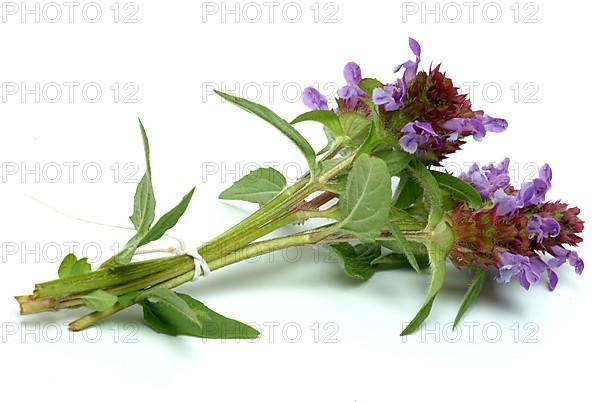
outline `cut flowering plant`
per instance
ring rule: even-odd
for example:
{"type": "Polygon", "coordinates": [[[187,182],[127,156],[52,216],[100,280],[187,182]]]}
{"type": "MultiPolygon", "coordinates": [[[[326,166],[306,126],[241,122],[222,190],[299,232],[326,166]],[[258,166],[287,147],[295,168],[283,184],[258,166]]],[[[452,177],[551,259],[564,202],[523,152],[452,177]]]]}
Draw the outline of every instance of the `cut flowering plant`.
{"type": "Polygon", "coordinates": [[[568,248],[580,243],[583,224],[578,209],[559,201],[544,200],[551,187],[552,171],[547,164],[541,167],[538,177],[516,188],[509,182],[509,159],[480,167],[476,164],[458,178],[444,171],[443,161],[471,138],[479,142],[489,133],[503,132],[507,127],[506,121],[472,109],[471,102],[437,66],[420,72],[421,46],[411,38],[408,44],[415,58],[398,65],[393,71],[402,75],[387,85],[374,78],[363,78],[360,67],[351,61],[343,69],[346,84],[338,92],[334,108],[316,88],[305,88],[302,100],[311,110],[288,122],[263,105],[217,91],[222,98],[273,125],[294,144],[305,157],[308,168],[305,175],[289,186],[282,174],[273,168],[258,168],[221,193],[220,199],[248,201],[260,207],[243,221],[190,252],[181,248],[174,255],[132,263],[142,246],[162,238],[174,226],[186,210],[194,191],[187,193],[179,204],[155,221],[156,202],[152,182],[148,138],[140,121],[147,170],[137,186],[131,220],[136,232],[121,251],[93,270],[85,258],[67,255],[58,268],[58,279],[36,284],[32,295],[17,297],[22,315],[71,308],[86,308],[92,311],[69,324],[71,330],[82,330],[132,305],[142,305],[144,322],[158,333],[212,338],[253,338],[260,335],[254,328],[218,314],[194,298],[171,290],[204,274],[253,257],[289,247],[316,246],[328,248],[338,259],[345,273],[358,281],[366,281],[379,271],[412,268],[417,274],[428,275],[430,283],[423,304],[401,334],[414,333],[427,317],[444,282],[448,261],[474,278],[455,317],[455,325],[480,293],[486,278],[493,276],[499,284],[517,280],[525,289],[544,281],[551,291],[558,285],[557,269],[568,262],[580,275],[584,264],[575,251],[568,248]],[[307,122],[322,124],[329,144],[317,153],[297,129],[307,122]],[[313,218],[326,218],[326,224],[312,228],[296,225],[294,234],[278,237],[269,236],[280,227],[302,223],[313,218]]]}

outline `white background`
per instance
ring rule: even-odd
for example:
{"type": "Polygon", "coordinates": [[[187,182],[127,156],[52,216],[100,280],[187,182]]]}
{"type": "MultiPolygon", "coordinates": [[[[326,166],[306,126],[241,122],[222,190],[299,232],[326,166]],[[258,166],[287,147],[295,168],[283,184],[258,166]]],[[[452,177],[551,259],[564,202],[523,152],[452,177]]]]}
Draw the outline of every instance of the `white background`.
{"type": "MultiPolygon", "coordinates": [[[[3,85],[0,120],[2,278],[0,282],[2,399],[20,398],[44,400],[130,398],[207,400],[382,401],[406,399],[499,400],[549,397],[590,400],[596,395],[598,277],[595,254],[598,189],[594,162],[597,158],[597,2],[479,2],[470,18],[465,4],[440,2],[433,14],[423,14],[425,4],[376,0],[356,1],[278,3],[269,22],[268,6],[257,2],[263,17],[256,21],[256,5],[238,4],[238,14],[224,15],[221,2],[175,1],[137,2],[136,24],[123,21],[136,7],[121,1],[117,24],[112,1],[99,1],[103,16],[94,24],[83,19],[81,2],[69,23],[68,8],[61,3],[62,19],[52,24],[56,10],[39,2],[39,23],[33,13],[22,22],[23,5],[2,3],[0,80],[3,85]],[[168,209],[195,184],[199,187],[187,213],[173,233],[198,245],[242,219],[252,207],[245,204],[218,202],[218,193],[253,166],[275,163],[293,180],[304,161],[291,144],[268,125],[209,94],[214,85],[267,104],[288,119],[306,110],[297,97],[299,87],[343,82],[342,67],[350,59],[360,63],[364,75],[392,81],[391,67],[409,58],[407,36],[417,37],[423,48],[423,68],[438,61],[457,83],[476,83],[471,95],[475,108],[510,121],[506,133],[489,135],[483,143],[471,143],[449,160],[454,168],[469,162],[498,161],[510,155],[519,183],[531,175],[533,164],[550,163],[555,170],[551,197],[581,206],[586,224],[585,241],[579,251],[587,266],[580,278],[567,265],[560,270],[560,285],[552,294],[541,285],[527,292],[517,285],[489,285],[464,321],[472,325],[455,334],[448,330],[469,279],[453,268],[424,330],[404,339],[398,336],[403,322],[409,321],[423,299],[428,278],[408,272],[383,272],[362,285],[345,278],[339,267],[306,250],[298,263],[293,252],[227,268],[184,289],[221,313],[260,326],[264,335],[258,342],[212,341],[157,335],[142,325],[140,308],[132,308],[88,333],[69,334],[63,324],[78,316],[76,311],[19,318],[13,295],[30,293],[33,283],[54,278],[60,257],[68,252],[70,241],[78,254],[110,256],[112,246],[128,237],[129,232],[77,222],[49,209],[45,204],[71,215],[105,223],[127,225],[133,191],[144,159],[136,119],[142,117],[150,138],[159,213],[168,209]],[[66,82],[78,83],[71,103],[66,82]],[[102,88],[102,96],[95,104],[93,86],[102,88]],[[56,100],[55,83],[62,89],[62,98],[56,100]],[[23,96],[21,82],[34,92],[23,96]],[[85,98],[81,88],[92,86],[85,98]],[[298,7],[303,15],[294,23],[298,7]]],[[[301,127],[317,149],[325,142],[318,128],[309,124],[301,127]]],[[[94,9],[88,7],[86,18],[94,19],[94,9]]],[[[427,1],[426,8],[435,10],[435,2],[427,1]]]]}

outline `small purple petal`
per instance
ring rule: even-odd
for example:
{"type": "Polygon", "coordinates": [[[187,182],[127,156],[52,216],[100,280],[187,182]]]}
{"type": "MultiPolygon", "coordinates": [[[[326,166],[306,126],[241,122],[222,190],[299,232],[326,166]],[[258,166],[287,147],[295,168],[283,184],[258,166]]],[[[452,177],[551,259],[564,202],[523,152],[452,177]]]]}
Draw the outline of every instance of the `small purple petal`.
{"type": "Polygon", "coordinates": [[[329,110],[327,102],[327,98],[316,89],[312,87],[308,87],[304,89],[302,97],[303,103],[308,107],[314,110],[329,110]]]}
{"type": "Polygon", "coordinates": [[[537,242],[540,243],[544,240],[544,233],[542,229],[542,218],[538,215],[533,215],[529,220],[527,224],[527,230],[530,232],[529,239],[533,239],[535,237],[537,242]]]}
{"type": "Polygon", "coordinates": [[[408,60],[400,66],[405,68],[405,70],[403,78],[404,82],[408,83],[416,77],[418,69],[419,60],[415,61],[412,61],[408,60]]]}
{"type": "Polygon", "coordinates": [[[530,286],[530,282],[528,280],[524,269],[519,276],[519,281],[521,285],[524,289],[529,290],[530,286]]]}
{"type": "Polygon", "coordinates": [[[477,118],[485,128],[486,131],[497,132],[501,132],[505,131],[508,125],[507,121],[505,119],[497,118],[492,117],[487,115],[479,116],[477,118]]]}
{"type": "Polygon", "coordinates": [[[373,103],[377,105],[383,105],[393,100],[391,93],[387,91],[383,88],[376,88],[373,90],[372,97],[373,103]]]}
{"type": "Polygon", "coordinates": [[[485,127],[479,120],[475,119],[471,119],[469,123],[473,130],[473,138],[477,141],[482,141],[486,134],[486,129],[485,127]]]}
{"type": "Polygon", "coordinates": [[[557,237],[560,233],[561,227],[560,225],[554,218],[550,217],[544,217],[541,224],[541,229],[543,232],[545,236],[555,238],[553,237],[557,237]]]}
{"type": "Polygon", "coordinates": [[[361,81],[362,77],[361,68],[356,62],[350,62],[345,65],[343,72],[344,78],[345,76],[346,82],[350,85],[357,85],[361,81]]]}
{"type": "Polygon", "coordinates": [[[415,153],[418,147],[421,142],[422,137],[416,134],[404,134],[399,141],[399,145],[407,152],[411,154],[415,153]]]}
{"type": "Polygon", "coordinates": [[[497,216],[504,216],[512,214],[515,210],[521,207],[519,200],[515,197],[511,195],[506,194],[503,189],[499,189],[494,192],[493,201],[493,205],[497,207],[496,212],[497,216]]]}
{"type": "Polygon", "coordinates": [[[550,166],[546,163],[540,168],[539,173],[539,178],[547,184],[547,185],[549,189],[550,185],[552,178],[552,170],[550,166]]]}
{"type": "Polygon", "coordinates": [[[424,122],[417,121],[413,123],[415,127],[420,129],[425,133],[427,133],[434,137],[438,135],[437,134],[434,130],[431,124],[432,123],[424,122]]]}
{"type": "Polygon", "coordinates": [[[558,283],[559,278],[556,272],[549,268],[548,268],[547,272],[548,278],[548,290],[553,291],[556,287],[558,283]]]}
{"type": "Polygon", "coordinates": [[[338,90],[338,94],[341,99],[358,99],[360,95],[361,97],[362,92],[357,86],[351,85],[346,85],[338,90]]]}
{"type": "Polygon", "coordinates": [[[576,251],[571,251],[569,254],[568,260],[570,264],[574,267],[577,274],[581,274],[583,272],[584,268],[584,264],[583,260],[579,257],[576,251]]]}
{"type": "Polygon", "coordinates": [[[409,37],[409,46],[411,49],[411,50],[415,56],[420,57],[421,55],[421,47],[419,43],[414,39],[409,37]]]}

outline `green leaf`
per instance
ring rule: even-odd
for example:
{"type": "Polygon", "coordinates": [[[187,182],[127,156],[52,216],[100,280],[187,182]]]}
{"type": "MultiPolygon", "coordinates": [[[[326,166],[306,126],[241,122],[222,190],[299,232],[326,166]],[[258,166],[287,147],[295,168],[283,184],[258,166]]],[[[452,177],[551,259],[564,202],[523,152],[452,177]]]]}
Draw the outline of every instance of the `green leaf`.
{"type": "Polygon", "coordinates": [[[360,155],[369,153],[375,146],[378,142],[379,138],[377,132],[376,126],[374,122],[371,122],[369,133],[363,142],[360,146],[355,155],[355,157],[359,157],[360,155]]]}
{"type": "Polygon", "coordinates": [[[134,198],[134,209],[130,219],[139,233],[147,231],[154,219],[155,209],[156,203],[151,178],[151,172],[149,152],[149,145],[146,131],[140,119],[139,123],[143,141],[144,147],[146,166],[146,172],[138,184],[134,198]]]}
{"type": "Polygon", "coordinates": [[[482,198],[478,191],[468,183],[462,180],[444,172],[430,170],[431,173],[438,183],[439,187],[453,196],[457,198],[468,202],[468,205],[472,208],[480,208],[482,205],[482,198]]]}
{"type": "MultiPolygon", "coordinates": [[[[383,255],[373,260],[371,263],[372,266],[376,267],[377,270],[398,269],[413,269],[405,254],[393,253],[383,255]]],[[[426,254],[418,254],[414,256],[421,270],[426,269],[429,265],[429,260],[426,254]]]]}
{"type": "Polygon", "coordinates": [[[213,339],[255,339],[260,335],[258,331],[251,327],[238,321],[225,317],[215,312],[190,296],[165,289],[153,289],[151,294],[138,296],[138,301],[142,301],[145,323],[157,332],[172,335],[185,335],[213,339]]]}
{"type": "Polygon", "coordinates": [[[280,172],[273,168],[260,168],[251,172],[237,181],[231,186],[220,194],[219,198],[225,200],[241,200],[260,204],[264,204],[268,202],[272,199],[284,189],[287,183],[285,178],[280,172]]]}
{"type": "Polygon", "coordinates": [[[381,255],[381,247],[376,244],[360,244],[356,246],[353,246],[348,243],[340,243],[328,246],[336,255],[341,263],[346,274],[353,278],[361,280],[368,280],[377,270],[371,266],[371,262],[381,255]]]}
{"type": "Polygon", "coordinates": [[[355,160],[349,175],[346,189],[340,196],[340,208],[343,219],[340,225],[342,229],[355,235],[363,242],[373,242],[387,220],[390,211],[391,189],[391,179],[385,163],[380,159],[364,154],[355,160]]]}
{"type": "Polygon", "coordinates": [[[248,325],[221,315],[210,309],[204,304],[188,295],[177,293],[180,298],[185,301],[195,314],[202,325],[202,330],[198,333],[190,335],[211,339],[255,339],[260,336],[260,332],[248,325]]]}
{"type": "Polygon", "coordinates": [[[371,78],[363,78],[358,84],[359,88],[369,95],[370,96],[371,96],[374,89],[376,88],[380,88],[384,86],[379,80],[371,78]]]}
{"type": "Polygon", "coordinates": [[[118,302],[120,306],[125,308],[130,306],[135,303],[135,301],[143,291],[134,291],[122,295],[118,297],[118,302]]]}
{"type": "Polygon", "coordinates": [[[144,320],[151,328],[158,332],[173,335],[183,334],[188,335],[200,332],[202,331],[202,325],[194,311],[190,308],[188,304],[174,292],[168,289],[160,288],[155,288],[144,292],[135,299],[138,303],[142,303],[144,314],[144,320]]]}
{"type": "Polygon", "coordinates": [[[426,223],[411,214],[405,210],[394,207],[391,207],[389,218],[390,222],[395,223],[404,227],[410,226],[410,229],[415,230],[422,230],[425,224],[426,223]]]}
{"type": "Polygon", "coordinates": [[[443,214],[442,203],[442,194],[437,182],[431,173],[431,171],[425,167],[421,162],[415,161],[412,171],[415,178],[423,189],[424,200],[427,207],[429,216],[428,219],[428,224],[426,229],[430,230],[436,227],[442,218],[443,214]]]}
{"type": "Polygon", "coordinates": [[[394,196],[394,206],[399,209],[404,209],[409,207],[422,195],[423,191],[422,187],[420,187],[417,181],[412,174],[405,170],[406,171],[401,172],[399,176],[400,180],[396,189],[394,196]]]}
{"type": "Polygon", "coordinates": [[[138,247],[148,243],[159,239],[164,235],[166,231],[174,227],[187,208],[195,190],[195,186],[190,192],[186,194],[178,204],[173,208],[162,216],[143,237],[139,242],[138,247]]]}
{"type": "Polygon", "coordinates": [[[83,295],[82,299],[85,305],[89,308],[95,311],[103,311],[108,309],[115,305],[118,301],[118,297],[115,295],[106,291],[100,290],[96,290],[84,296],[83,295]]]}
{"type": "Polygon", "coordinates": [[[60,265],[58,270],[58,274],[59,278],[65,278],[69,277],[83,274],[91,272],[91,266],[88,262],[86,257],[78,260],[74,254],[68,254],[63,260],[60,265]]]}
{"type": "Polygon", "coordinates": [[[347,145],[353,146],[357,146],[361,145],[370,132],[371,120],[360,114],[355,112],[344,112],[339,115],[339,119],[342,126],[347,145]]]}
{"type": "Polygon", "coordinates": [[[415,271],[421,273],[420,267],[411,248],[410,247],[408,242],[401,231],[396,224],[390,222],[390,228],[395,240],[396,241],[390,242],[386,242],[385,247],[386,247],[393,251],[398,252],[405,254],[410,264],[415,271]]]}
{"type": "Polygon", "coordinates": [[[305,138],[289,123],[266,107],[256,103],[234,96],[218,91],[214,91],[220,96],[226,100],[238,106],[244,110],[261,118],[275,127],[286,136],[298,147],[305,157],[308,163],[311,172],[314,172],[316,167],[316,155],[314,150],[305,138]]]}
{"type": "Polygon", "coordinates": [[[432,234],[432,239],[430,243],[426,244],[429,258],[432,269],[432,274],[429,288],[423,305],[412,320],[401,333],[402,336],[410,334],[416,331],[428,316],[431,310],[433,303],[443,284],[445,278],[446,268],[446,258],[452,246],[453,240],[453,235],[452,230],[446,222],[440,222],[432,234]]]}
{"type": "Polygon", "coordinates": [[[406,169],[413,158],[410,154],[402,150],[388,150],[384,151],[380,151],[372,155],[381,159],[385,162],[387,166],[391,176],[397,176],[406,169]]]}
{"type": "Polygon", "coordinates": [[[328,129],[335,137],[340,138],[344,135],[343,129],[339,118],[337,114],[331,111],[327,110],[313,110],[302,114],[295,118],[290,124],[296,124],[300,122],[309,121],[313,121],[321,123],[324,127],[328,129]]]}
{"type": "Polygon", "coordinates": [[[461,305],[457,314],[454,321],[453,328],[454,329],[456,328],[464,314],[477,298],[482,290],[486,277],[486,272],[484,269],[480,269],[477,273],[473,282],[469,287],[462,301],[461,305]]]}

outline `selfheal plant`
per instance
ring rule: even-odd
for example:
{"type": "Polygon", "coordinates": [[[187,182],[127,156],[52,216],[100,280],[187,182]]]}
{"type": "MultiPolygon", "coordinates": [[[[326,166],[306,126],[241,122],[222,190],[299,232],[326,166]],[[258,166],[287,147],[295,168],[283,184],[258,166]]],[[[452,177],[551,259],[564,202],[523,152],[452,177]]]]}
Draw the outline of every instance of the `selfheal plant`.
{"type": "Polygon", "coordinates": [[[151,177],[148,136],[140,121],[147,169],[136,189],[131,222],[135,233],[121,251],[93,270],[85,257],[66,256],[58,268],[58,279],[36,284],[32,294],[17,297],[22,314],[87,307],[91,312],[69,324],[70,330],[81,330],[134,305],[142,306],[144,322],[157,333],[213,338],[255,338],[260,334],[252,327],[214,312],[198,300],[171,290],[199,276],[275,250],[309,245],[323,247],[337,257],[346,275],[358,281],[366,281],[378,272],[409,268],[421,273],[429,269],[429,287],[422,306],[401,334],[414,333],[427,317],[444,282],[448,261],[464,271],[477,271],[455,318],[455,326],[477,297],[487,276],[492,274],[500,284],[517,280],[525,289],[544,280],[552,291],[558,284],[557,268],[569,262],[580,275],[584,267],[580,256],[570,248],[580,243],[583,227],[578,208],[544,200],[551,187],[552,170],[544,164],[537,177],[517,189],[510,184],[507,158],[498,164],[474,165],[459,178],[437,169],[449,155],[459,150],[469,137],[482,141],[488,132],[503,132],[507,127],[506,121],[472,109],[470,102],[437,67],[420,72],[421,46],[414,38],[408,41],[414,57],[396,67],[393,73],[403,73],[387,85],[374,78],[364,78],[358,63],[350,62],[342,69],[346,84],[339,90],[334,109],[315,88],[305,88],[302,102],[311,109],[289,122],[264,106],[217,90],[219,96],[274,126],[293,143],[306,159],[308,170],[297,182],[288,184],[284,176],[274,168],[258,168],[219,194],[221,199],[258,203],[258,209],[238,224],[189,253],[183,248],[161,250],[172,255],[133,263],[133,257],[146,252],[142,247],[167,235],[188,208],[194,189],[184,196],[179,204],[155,221],[156,200],[151,177]],[[295,127],[308,121],[322,124],[329,144],[318,153],[295,127]],[[298,224],[314,218],[326,219],[327,223],[309,229],[298,224]],[[289,225],[296,231],[286,236],[272,236],[275,231],[289,225]]]}
{"type": "MultiPolygon", "coordinates": [[[[504,119],[492,117],[480,111],[473,111],[470,102],[444,73],[440,72],[440,65],[426,72],[417,70],[421,59],[421,45],[415,40],[409,37],[409,46],[416,59],[407,61],[395,67],[394,74],[403,71],[403,75],[387,85],[374,78],[362,78],[362,71],[356,62],[349,62],[343,70],[347,83],[338,93],[339,97],[335,100],[338,106],[334,111],[342,121],[363,117],[367,120],[373,120],[373,113],[377,114],[383,126],[398,142],[405,151],[416,155],[419,160],[426,164],[438,164],[450,154],[459,150],[469,136],[480,142],[488,132],[500,133],[506,130],[508,124],[504,119]]],[[[303,103],[313,110],[329,110],[326,97],[310,86],[303,91],[303,103]]]]}

